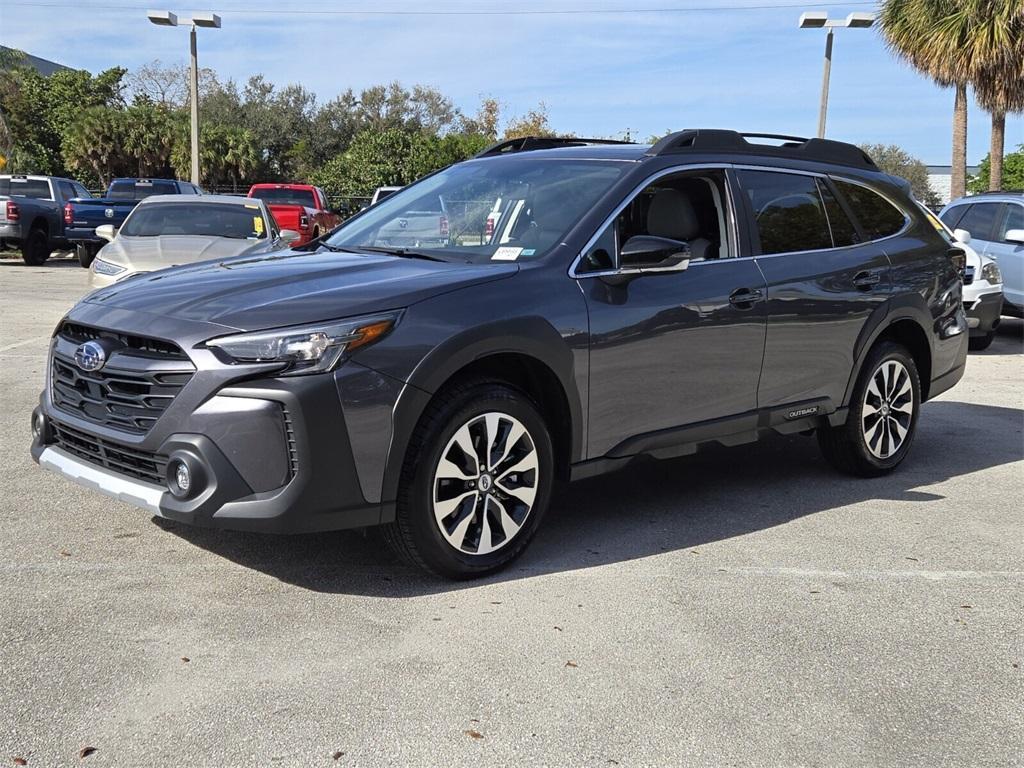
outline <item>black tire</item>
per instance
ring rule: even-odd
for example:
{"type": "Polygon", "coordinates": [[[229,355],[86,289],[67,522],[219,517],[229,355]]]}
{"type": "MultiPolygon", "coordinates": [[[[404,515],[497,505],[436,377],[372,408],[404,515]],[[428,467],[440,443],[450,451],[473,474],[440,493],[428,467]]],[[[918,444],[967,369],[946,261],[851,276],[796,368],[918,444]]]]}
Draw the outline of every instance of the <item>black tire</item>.
{"type": "Polygon", "coordinates": [[[972,351],[982,351],[986,349],[992,344],[995,335],[994,331],[989,331],[987,334],[969,337],[969,349],[972,351]]]}
{"type": "MultiPolygon", "coordinates": [[[[399,484],[395,522],[384,527],[384,538],[403,559],[437,575],[454,579],[479,577],[505,567],[523,552],[540,524],[549,503],[554,476],[553,448],[547,426],[533,402],[522,392],[502,383],[485,380],[475,380],[454,386],[440,393],[427,408],[410,441],[399,484]],[[443,482],[436,479],[443,453],[459,430],[488,413],[504,414],[519,422],[525,428],[536,455],[537,469],[533,479],[536,495],[517,531],[495,550],[485,554],[475,554],[458,549],[445,538],[434,514],[435,483],[443,482]]],[[[478,489],[462,518],[471,517],[475,526],[478,518],[488,516],[486,501],[481,508],[478,489]]],[[[500,488],[495,479],[492,493],[500,488]]]]}
{"type": "Polygon", "coordinates": [[[45,231],[41,229],[32,229],[22,243],[21,250],[24,263],[30,266],[40,266],[46,261],[50,253],[47,235],[45,231]]]}
{"type": "Polygon", "coordinates": [[[78,244],[76,247],[76,255],[80,265],[84,268],[89,268],[89,267],[96,256],[98,251],[94,248],[83,244],[78,244]]]}
{"type": "MultiPolygon", "coordinates": [[[[852,396],[846,423],[835,427],[826,426],[817,430],[819,445],[827,461],[837,469],[847,474],[863,477],[877,477],[891,472],[904,460],[913,442],[921,404],[921,389],[919,375],[913,358],[902,345],[886,341],[873,348],[865,360],[852,396]],[[892,360],[904,369],[909,377],[911,413],[906,423],[900,426],[907,431],[901,442],[888,456],[880,457],[870,448],[866,432],[879,436],[876,446],[882,449],[893,444],[883,442],[889,438],[886,434],[873,432],[865,421],[865,410],[869,421],[874,415],[870,412],[874,406],[867,401],[866,394],[882,368],[892,360]]],[[[894,400],[892,407],[886,402],[884,413],[897,413],[896,404],[901,409],[906,407],[905,399],[894,400]]],[[[898,390],[902,385],[899,378],[893,388],[898,390]]],[[[890,423],[902,416],[890,417],[890,423]]],[[[895,425],[890,434],[898,434],[895,425]]],[[[877,400],[873,395],[869,395],[872,401],[877,400]]]]}

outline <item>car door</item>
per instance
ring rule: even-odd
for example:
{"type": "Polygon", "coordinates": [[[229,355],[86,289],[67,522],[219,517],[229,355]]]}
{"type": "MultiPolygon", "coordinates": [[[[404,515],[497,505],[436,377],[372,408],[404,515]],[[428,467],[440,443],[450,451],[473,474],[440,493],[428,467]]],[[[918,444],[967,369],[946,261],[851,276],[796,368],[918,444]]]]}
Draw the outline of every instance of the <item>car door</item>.
{"type": "Polygon", "coordinates": [[[764,345],[764,280],[752,258],[739,258],[738,233],[732,201],[735,191],[724,167],[663,172],[648,180],[623,203],[585,249],[573,270],[587,303],[590,326],[590,348],[588,456],[601,457],[634,436],[753,412],[764,345]],[[665,237],[686,243],[691,252],[687,268],[681,271],[639,272],[622,255],[629,238],[640,235],[665,237]]]}
{"type": "MultiPolygon", "coordinates": [[[[889,261],[881,243],[874,242],[856,228],[831,181],[822,175],[784,170],[738,169],[737,174],[752,231],[751,236],[758,254],[755,260],[765,277],[767,288],[767,326],[764,362],[758,389],[758,405],[762,409],[812,401],[825,401],[824,406],[840,407],[854,366],[856,342],[873,312],[881,310],[891,289],[889,261]]],[[[905,223],[904,215],[900,215],[899,227],[905,223]]]]}
{"type": "Polygon", "coordinates": [[[1024,307],[1024,243],[1007,240],[1007,233],[1013,230],[1024,230],[1024,203],[1008,202],[1003,204],[995,225],[991,239],[986,245],[985,254],[996,260],[1002,275],[1003,283],[1004,300],[1019,308],[1024,307]]]}

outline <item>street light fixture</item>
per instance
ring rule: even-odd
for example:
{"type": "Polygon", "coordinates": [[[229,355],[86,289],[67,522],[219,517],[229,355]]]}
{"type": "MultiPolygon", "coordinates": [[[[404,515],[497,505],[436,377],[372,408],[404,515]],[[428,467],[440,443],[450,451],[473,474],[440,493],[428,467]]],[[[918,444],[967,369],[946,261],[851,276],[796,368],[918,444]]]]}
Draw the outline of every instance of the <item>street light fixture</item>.
{"type": "Polygon", "coordinates": [[[199,150],[198,97],[198,75],[196,27],[220,29],[222,20],[219,15],[207,12],[196,13],[189,19],[179,19],[175,13],[168,11],[151,11],[146,12],[150,22],[159,26],[175,27],[187,23],[190,27],[190,90],[191,112],[191,180],[194,185],[200,185],[199,150]]]}
{"type": "Polygon", "coordinates": [[[861,12],[850,13],[845,19],[829,19],[826,12],[816,11],[802,13],[799,19],[799,27],[803,29],[827,29],[822,90],[819,115],[818,138],[824,138],[829,90],[833,40],[833,29],[842,27],[855,28],[867,28],[872,26],[876,18],[874,14],[861,12]]]}

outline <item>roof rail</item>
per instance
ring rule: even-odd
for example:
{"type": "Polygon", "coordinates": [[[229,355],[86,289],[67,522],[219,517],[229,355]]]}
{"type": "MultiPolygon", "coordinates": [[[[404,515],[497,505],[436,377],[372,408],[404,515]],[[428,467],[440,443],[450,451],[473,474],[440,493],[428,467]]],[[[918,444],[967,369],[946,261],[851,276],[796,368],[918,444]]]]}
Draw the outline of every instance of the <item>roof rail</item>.
{"type": "Polygon", "coordinates": [[[688,129],[667,135],[651,147],[647,154],[653,156],[689,152],[728,152],[782,157],[852,166],[874,171],[879,170],[875,163],[865,152],[855,145],[826,139],[798,137],[778,134],[748,133],[716,129],[688,129]],[[748,141],[748,139],[770,139],[784,142],[778,146],[748,141]]]}
{"type": "Polygon", "coordinates": [[[473,157],[479,158],[528,151],[566,147],[594,145],[627,145],[634,144],[634,142],[611,139],[603,139],[572,137],[553,137],[528,136],[504,140],[484,149],[473,157]]]}
{"type": "Polygon", "coordinates": [[[971,194],[971,196],[994,195],[1005,195],[1024,194],[1024,189],[1006,189],[1002,190],[989,190],[971,194]]]}

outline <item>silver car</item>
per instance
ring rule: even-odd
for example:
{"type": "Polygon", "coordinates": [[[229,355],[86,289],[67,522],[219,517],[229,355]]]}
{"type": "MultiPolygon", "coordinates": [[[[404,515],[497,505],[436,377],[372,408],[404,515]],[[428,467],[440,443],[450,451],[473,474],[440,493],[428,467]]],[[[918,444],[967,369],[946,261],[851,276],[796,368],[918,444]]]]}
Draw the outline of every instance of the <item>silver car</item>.
{"type": "Polygon", "coordinates": [[[178,265],[245,255],[255,255],[285,249],[299,238],[299,234],[291,230],[280,230],[265,203],[257,199],[230,196],[160,195],[146,198],[131,212],[119,230],[110,225],[97,227],[96,234],[109,242],[100,251],[90,266],[90,288],[100,288],[134,275],[178,265]]]}

